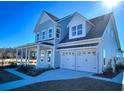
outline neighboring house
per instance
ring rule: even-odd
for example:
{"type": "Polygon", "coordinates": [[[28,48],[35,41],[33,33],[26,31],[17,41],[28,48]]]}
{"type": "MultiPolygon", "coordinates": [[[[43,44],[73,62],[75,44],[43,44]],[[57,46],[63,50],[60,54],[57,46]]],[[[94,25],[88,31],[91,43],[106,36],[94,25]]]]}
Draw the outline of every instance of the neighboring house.
{"type": "Polygon", "coordinates": [[[82,16],[80,13],[76,12],[72,14],[60,19],[49,13],[45,11],[41,14],[34,31],[35,35],[35,43],[25,45],[17,47],[17,56],[16,56],[18,59],[18,50],[21,49],[21,59],[20,64],[22,64],[23,54],[23,50],[25,50],[25,63],[29,62],[30,56],[30,51],[36,51],[36,66],[37,68],[45,66],[47,66],[55,68],[59,67],[61,68],[74,70],[79,71],[85,71],[98,73],[102,73],[105,68],[109,65],[110,65],[114,66],[114,62],[118,60],[122,59],[123,56],[120,44],[117,30],[113,13],[106,14],[89,20],[82,16]]]}

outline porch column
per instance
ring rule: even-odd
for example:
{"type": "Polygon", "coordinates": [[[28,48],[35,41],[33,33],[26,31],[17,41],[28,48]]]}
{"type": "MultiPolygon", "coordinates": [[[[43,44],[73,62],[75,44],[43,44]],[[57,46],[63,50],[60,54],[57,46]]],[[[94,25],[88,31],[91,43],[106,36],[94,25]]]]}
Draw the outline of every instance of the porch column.
{"type": "Polygon", "coordinates": [[[18,49],[16,49],[16,65],[18,62],[18,49]]]}
{"type": "Polygon", "coordinates": [[[115,59],[116,58],[112,57],[112,64],[113,72],[115,72],[115,64],[116,66],[115,62],[115,59]]]}
{"type": "Polygon", "coordinates": [[[30,49],[28,49],[28,63],[29,65],[30,55],[30,49]]]}
{"type": "Polygon", "coordinates": [[[37,61],[36,65],[37,69],[40,64],[41,59],[40,56],[40,44],[37,44],[37,61]]]}
{"type": "Polygon", "coordinates": [[[23,49],[21,49],[21,56],[20,65],[22,65],[23,55],[23,49]]]}
{"type": "Polygon", "coordinates": [[[53,69],[55,66],[55,47],[53,47],[52,50],[52,57],[51,55],[52,59],[52,64],[51,62],[53,69]]]}
{"type": "Polygon", "coordinates": [[[28,52],[28,48],[26,48],[25,53],[25,65],[27,65],[27,60],[28,52]]]}

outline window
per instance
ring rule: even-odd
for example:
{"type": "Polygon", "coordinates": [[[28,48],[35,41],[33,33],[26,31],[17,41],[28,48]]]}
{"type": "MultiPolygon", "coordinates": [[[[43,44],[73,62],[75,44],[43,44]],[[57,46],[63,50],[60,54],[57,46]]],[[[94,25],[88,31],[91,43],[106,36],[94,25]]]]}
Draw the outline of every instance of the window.
{"type": "Polygon", "coordinates": [[[45,31],[43,31],[42,34],[42,40],[46,39],[45,38],[45,31]]]}
{"type": "Polygon", "coordinates": [[[60,28],[57,28],[56,33],[56,37],[59,38],[60,38],[60,33],[61,35],[60,28]]]}
{"type": "Polygon", "coordinates": [[[73,26],[72,25],[71,32],[71,36],[74,37],[79,37],[83,35],[83,28],[84,28],[82,24],[77,25],[73,26]]]}
{"type": "Polygon", "coordinates": [[[51,62],[51,51],[49,51],[51,50],[47,51],[47,55],[48,59],[47,57],[47,62],[51,62]]]}
{"type": "Polygon", "coordinates": [[[77,26],[77,35],[82,35],[82,24],[78,25],[77,26]]]}
{"type": "Polygon", "coordinates": [[[36,41],[39,41],[40,38],[39,33],[36,35],[36,41]]]}
{"type": "Polygon", "coordinates": [[[72,29],[72,36],[76,36],[76,26],[73,26],[72,29]]]}
{"type": "Polygon", "coordinates": [[[48,31],[48,38],[52,38],[53,31],[54,30],[50,29],[48,31]]]}

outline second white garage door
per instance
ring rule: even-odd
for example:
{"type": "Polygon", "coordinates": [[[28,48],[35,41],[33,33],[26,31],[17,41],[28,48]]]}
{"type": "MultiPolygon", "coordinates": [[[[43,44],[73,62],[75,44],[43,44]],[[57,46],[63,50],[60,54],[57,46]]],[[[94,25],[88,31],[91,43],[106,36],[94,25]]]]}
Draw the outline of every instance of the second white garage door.
{"type": "Polygon", "coordinates": [[[87,51],[79,50],[65,50],[67,51],[62,51],[61,54],[61,66],[59,67],[63,68],[75,70],[80,71],[97,72],[97,66],[96,61],[97,63],[96,56],[96,52],[91,50],[87,51]]]}

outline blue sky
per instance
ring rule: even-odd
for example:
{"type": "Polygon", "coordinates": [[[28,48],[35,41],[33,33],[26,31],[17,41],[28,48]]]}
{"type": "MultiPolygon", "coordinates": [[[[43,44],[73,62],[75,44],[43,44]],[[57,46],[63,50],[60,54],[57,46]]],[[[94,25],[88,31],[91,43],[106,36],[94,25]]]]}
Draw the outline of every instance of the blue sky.
{"type": "MultiPolygon", "coordinates": [[[[76,11],[80,13],[84,16],[89,19],[107,13],[111,11],[111,9],[110,9],[104,5],[103,4],[102,2],[91,2],[85,1],[81,2],[47,2],[44,1],[40,2],[0,2],[0,47],[13,47],[24,44],[34,42],[34,35],[33,31],[36,24],[42,11],[45,10],[55,15],[60,18],[61,18],[72,13],[76,11]]],[[[123,40],[124,34],[124,14],[123,9],[124,11],[124,2],[122,2],[115,8],[114,9],[114,13],[115,17],[120,40],[122,49],[124,50],[124,38],[123,40]]]]}

